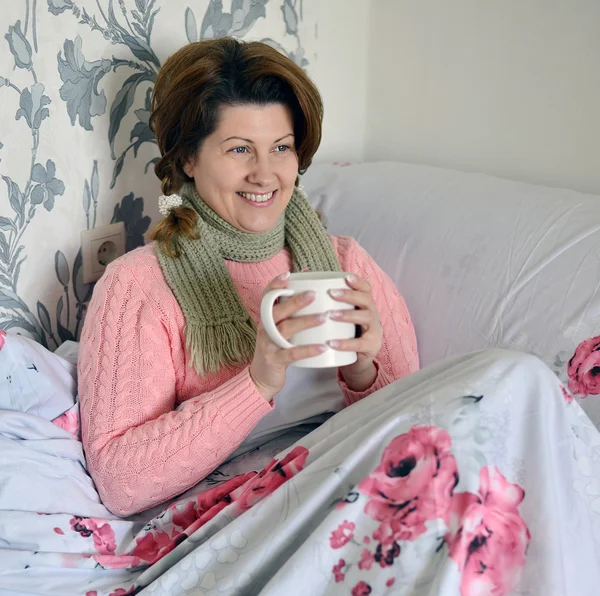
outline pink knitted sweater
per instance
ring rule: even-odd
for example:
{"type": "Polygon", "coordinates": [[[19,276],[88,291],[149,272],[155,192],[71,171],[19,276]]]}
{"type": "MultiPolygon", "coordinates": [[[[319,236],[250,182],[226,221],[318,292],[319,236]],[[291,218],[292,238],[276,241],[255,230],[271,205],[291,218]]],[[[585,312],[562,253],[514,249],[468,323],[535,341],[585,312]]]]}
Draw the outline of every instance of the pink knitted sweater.
{"type": "MultiPolygon", "coordinates": [[[[208,475],[237,448],[272,406],[259,394],[245,365],[201,379],[190,365],[185,343],[183,314],[163,275],[155,255],[155,245],[151,244],[127,254],[110,265],[95,288],[82,334],[78,369],[82,432],[88,467],[105,506],[117,515],[126,516],[159,504],[183,492],[208,475]]],[[[381,318],[385,341],[376,361],[378,373],[374,384],[364,392],[351,391],[338,373],[338,379],[348,405],[419,368],[415,335],[405,303],[388,277],[352,238],[331,237],[343,270],[356,273],[370,281],[381,318]]],[[[256,263],[226,262],[237,291],[251,316],[257,321],[264,287],[276,276],[292,268],[291,253],[286,248],[269,260],[256,263]]]]}

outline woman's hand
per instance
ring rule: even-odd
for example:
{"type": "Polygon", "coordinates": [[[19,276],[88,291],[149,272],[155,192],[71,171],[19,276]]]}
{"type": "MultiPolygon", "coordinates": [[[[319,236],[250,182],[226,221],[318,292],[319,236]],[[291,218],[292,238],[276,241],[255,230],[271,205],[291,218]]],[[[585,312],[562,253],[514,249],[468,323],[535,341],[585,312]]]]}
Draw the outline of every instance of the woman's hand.
{"type": "Polygon", "coordinates": [[[334,311],[328,314],[334,320],[353,323],[359,326],[361,330],[360,337],[346,340],[329,341],[329,345],[336,350],[357,352],[358,357],[355,363],[340,368],[340,372],[349,388],[355,391],[364,391],[372,385],[377,375],[377,370],[373,362],[382,347],[383,337],[379,314],[372,292],[371,284],[366,280],[354,274],[350,274],[347,278],[348,290],[331,290],[330,294],[335,300],[353,305],[357,309],[334,311]]]}
{"type": "MultiPolygon", "coordinates": [[[[250,374],[260,393],[269,401],[283,388],[285,382],[287,368],[291,363],[302,359],[316,356],[322,353],[328,348],[322,344],[307,345],[286,349],[280,348],[270,340],[261,322],[259,322],[255,352],[250,368],[250,374]]],[[[314,292],[304,292],[276,304],[273,309],[273,317],[280,333],[287,340],[297,332],[323,324],[327,318],[327,314],[309,315],[293,318],[289,318],[315,300],[314,292]]],[[[265,289],[265,294],[272,290],[286,287],[289,272],[274,279],[265,289]]]]}

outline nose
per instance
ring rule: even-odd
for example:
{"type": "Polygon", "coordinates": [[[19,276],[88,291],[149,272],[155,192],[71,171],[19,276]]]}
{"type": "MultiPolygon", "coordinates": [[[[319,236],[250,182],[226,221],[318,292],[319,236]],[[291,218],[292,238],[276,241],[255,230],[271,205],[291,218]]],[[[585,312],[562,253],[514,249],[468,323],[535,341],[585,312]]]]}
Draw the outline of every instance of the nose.
{"type": "Polygon", "coordinates": [[[249,182],[263,187],[267,187],[271,186],[275,178],[275,175],[272,168],[272,164],[267,156],[258,156],[252,163],[252,167],[247,177],[249,182]]]}

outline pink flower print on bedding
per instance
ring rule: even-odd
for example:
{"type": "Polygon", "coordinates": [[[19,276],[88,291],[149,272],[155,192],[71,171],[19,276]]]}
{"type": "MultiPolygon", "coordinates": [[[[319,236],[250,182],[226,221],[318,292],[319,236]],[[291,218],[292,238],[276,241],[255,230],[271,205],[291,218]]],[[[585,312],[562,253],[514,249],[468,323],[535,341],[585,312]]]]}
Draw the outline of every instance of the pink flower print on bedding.
{"type": "Polygon", "coordinates": [[[568,383],[568,387],[571,392],[582,397],[589,395],[596,395],[600,394],[600,336],[596,336],[585,340],[578,345],[573,356],[569,362],[567,371],[569,379],[568,383]]]}
{"type": "Polygon", "coordinates": [[[509,483],[496,467],[483,467],[480,472],[480,486],[477,494],[467,492],[454,494],[447,522],[449,530],[445,538],[448,545],[450,557],[455,561],[462,574],[460,589],[461,596],[479,596],[483,594],[492,594],[503,596],[511,592],[519,580],[526,561],[526,552],[530,539],[529,529],[517,509],[524,497],[524,492],[518,485],[509,483]]]}
{"type": "Polygon", "coordinates": [[[445,518],[448,511],[453,490],[458,480],[457,463],[451,452],[451,439],[446,430],[437,427],[415,426],[405,433],[393,439],[384,451],[379,466],[357,486],[359,491],[371,498],[365,507],[365,513],[382,523],[374,537],[384,544],[392,545],[396,540],[413,540],[426,531],[425,521],[441,518],[445,518]]]}

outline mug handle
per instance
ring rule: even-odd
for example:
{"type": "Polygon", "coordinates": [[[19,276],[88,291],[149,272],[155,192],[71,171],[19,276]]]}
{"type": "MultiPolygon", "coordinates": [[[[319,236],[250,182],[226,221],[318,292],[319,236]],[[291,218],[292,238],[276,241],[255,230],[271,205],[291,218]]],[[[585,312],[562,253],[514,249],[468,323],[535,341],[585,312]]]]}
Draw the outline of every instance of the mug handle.
{"type": "Polygon", "coordinates": [[[273,316],[273,307],[277,299],[283,296],[291,297],[295,294],[294,290],[286,288],[270,290],[263,298],[261,304],[261,310],[260,315],[263,326],[269,338],[279,347],[283,349],[287,349],[295,347],[281,335],[275,323],[273,316]]]}

